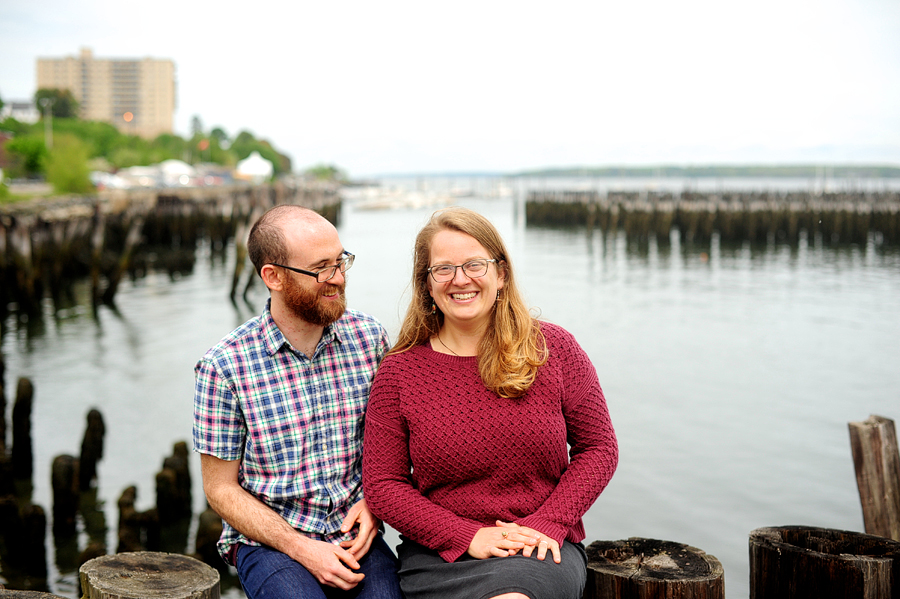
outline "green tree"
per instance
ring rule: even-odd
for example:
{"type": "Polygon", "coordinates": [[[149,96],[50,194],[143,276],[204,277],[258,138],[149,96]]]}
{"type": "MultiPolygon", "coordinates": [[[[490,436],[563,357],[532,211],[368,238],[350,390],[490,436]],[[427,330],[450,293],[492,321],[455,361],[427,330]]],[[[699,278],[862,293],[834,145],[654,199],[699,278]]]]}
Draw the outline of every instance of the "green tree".
{"type": "Polygon", "coordinates": [[[55,139],[53,148],[49,155],[47,163],[47,179],[58,193],[85,193],[92,190],[93,186],[90,180],[90,173],[88,165],[89,153],[88,146],[74,135],[70,134],[61,134],[55,139]]]}
{"type": "Polygon", "coordinates": [[[342,182],[346,181],[347,177],[345,173],[335,165],[329,165],[321,164],[308,168],[305,172],[305,174],[320,180],[325,180],[329,181],[342,182]]]}
{"type": "Polygon", "coordinates": [[[42,100],[47,99],[52,102],[51,109],[52,116],[58,118],[78,118],[78,103],[69,89],[41,88],[35,94],[34,99],[37,110],[43,115],[44,111],[42,100]]]}
{"type": "Polygon", "coordinates": [[[8,176],[13,177],[35,177],[44,172],[47,151],[42,134],[30,134],[17,136],[7,142],[4,147],[14,160],[8,176]]]}
{"type": "Polygon", "coordinates": [[[23,123],[10,116],[0,122],[0,130],[11,132],[15,135],[25,135],[32,131],[33,127],[27,123],[23,123]]]}
{"type": "Polygon", "coordinates": [[[267,140],[258,140],[249,132],[245,130],[240,132],[232,143],[230,148],[235,154],[238,160],[242,160],[246,158],[254,151],[258,151],[262,157],[268,160],[273,164],[275,176],[292,171],[290,158],[277,152],[267,140]]]}
{"type": "Polygon", "coordinates": [[[2,97],[0,97],[0,110],[2,110],[5,105],[5,104],[2,99],[2,97]]]}
{"type": "Polygon", "coordinates": [[[220,127],[214,127],[210,133],[210,138],[218,142],[221,148],[227,149],[228,145],[228,137],[225,131],[220,127]]]}

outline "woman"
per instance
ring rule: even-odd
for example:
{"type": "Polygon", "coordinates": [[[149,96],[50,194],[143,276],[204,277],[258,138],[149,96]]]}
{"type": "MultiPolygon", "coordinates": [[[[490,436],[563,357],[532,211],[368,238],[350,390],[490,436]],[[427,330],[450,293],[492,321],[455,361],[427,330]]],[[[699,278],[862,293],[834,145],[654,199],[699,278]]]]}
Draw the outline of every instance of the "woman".
{"type": "MultiPolygon", "coordinates": [[[[378,368],[367,410],[363,456],[364,494],[372,512],[400,532],[401,587],[407,598],[581,598],[586,578],[583,516],[608,483],[617,465],[617,443],[594,367],[572,336],[560,327],[533,319],[518,290],[509,256],[496,228],[484,217],[466,208],[451,208],[434,214],[417,236],[414,255],[413,294],[397,343],[378,368]]],[[[566,291],[563,274],[557,283],[562,294],[566,291]]]]}

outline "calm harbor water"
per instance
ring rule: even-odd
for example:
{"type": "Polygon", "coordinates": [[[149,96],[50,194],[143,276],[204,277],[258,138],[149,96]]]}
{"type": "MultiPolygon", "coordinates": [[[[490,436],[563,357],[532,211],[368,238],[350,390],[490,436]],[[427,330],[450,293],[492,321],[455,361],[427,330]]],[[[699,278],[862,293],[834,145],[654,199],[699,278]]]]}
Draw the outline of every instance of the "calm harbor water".
{"type": "MultiPolygon", "coordinates": [[[[667,245],[629,243],[624,236],[524,227],[512,198],[502,196],[495,184],[485,184],[472,196],[455,200],[488,215],[503,233],[528,300],[544,317],[571,330],[592,358],[605,391],[621,445],[621,462],[609,487],[586,516],[588,540],[645,537],[688,543],[716,556],[724,564],[728,597],[748,596],[748,534],[757,527],[793,524],[852,530],[863,529],[846,424],[876,414],[900,418],[900,249],[874,246],[770,245],[685,245],[675,238],[667,245]]],[[[99,498],[105,502],[110,547],[115,547],[116,500],[126,486],[138,486],[138,509],[148,509],[154,502],[154,477],[176,441],[190,440],[193,364],[206,349],[261,308],[267,295],[259,284],[236,306],[227,299],[233,267],[231,252],[222,261],[201,246],[193,274],[175,278],[159,272],[121,286],[115,312],[103,307],[94,319],[85,287],[83,306],[54,316],[50,306],[40,323],[23,323],[10,316],[3,324],[0,344],[10,389],[18,377],[29,377],[35,385],[33,426],[35,465],[33,500],[51,513],[50,462],[59,453],[78,454],[88,409],[99,408],[106,422],[106,453],[99,465],[99,498]]],[[[378,316],[395,336],[405,306],[413,237],[435,206],[389,210],[362,210],[347,202],[339,229],[344,246],[358,256],[348,280],[349,305],[378,316]]],[[[47,540],[52,592],[75,598],[76,573],[57,571],[52,541],[47,540]]],[[[200,486],[199,461],[193,456],[195,513],[206,507],[200,486]]]]}

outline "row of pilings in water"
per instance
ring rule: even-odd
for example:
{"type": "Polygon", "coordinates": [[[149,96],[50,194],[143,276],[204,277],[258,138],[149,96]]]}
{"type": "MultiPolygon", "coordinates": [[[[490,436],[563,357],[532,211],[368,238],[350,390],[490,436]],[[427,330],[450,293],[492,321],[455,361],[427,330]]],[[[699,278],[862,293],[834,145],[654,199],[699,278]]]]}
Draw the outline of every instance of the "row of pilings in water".
{"type": "Polygon", "coordinates": [[[188,550],[192,516],[192,486],[187,442],[174,443],[172,454],[164,458],[155,478],[155,500],[151,508],[141,511],[136,510],[137,486],[129,486],[123,490],[117,501],[118,515],[115,547],[107,547],[108,528],[101,501],[97,496],[97,463],[103,458],[106,427],[102,414],[96,409],[88,410],[80,452],[54,456],[51,466],[52,505],[49,520],[45,508],[32,502],[34,464],[31,433],[31,416],[36,393],[29,378],[19,378],[15,390],[12,411],[11,434],[12,443],[7,447],[6,397],[4,363],[0,357],[0,573],[10,589],[49,592],[46,541],[52,532],[56,569],[63,575],[77,573],[82,565],[93,558],[112,553],[147,551],[188,554],[214,567],[227,576],[226,566],[217,553],[216,544],[222,529],[221,519],[208,506],[199,516],[192,551],[188,550]]]}
{"type": "MultiPolygon", "coordinates": [[[[156,268],[175,276],[192,272],[198,242],[209,239],[212,250],[224,252],[230,241],[237,238],[239,258],[245,257],[245,239],[253,222],[268,208],[280,204],[297,204],[314,209],[333,222],[337,222],[341,202],[336,184],[284,180],[268,185],[138,190],[113,190],[90,197],[57,198],[16,203],[0,206],[0,320],[5,316],[11,304],[20,314],[38,313],[44,298],[50,298],[56,310],[77,305],[73,285],[78,281],[89,280],[93,306],[112,305],[121,282],[127,277],[138,278],[156,268]]],[[[231,296],[239,292],[238,282],[245,260],[239,259],[231,296]]]]}
{"type": "Polygon", "coordinates": [[[871,239],[886,245],[900,245],[900,191],[815,193],[802,191],[666,192],[652,191],[541,190],[528,192],[525,203],[526,224],[542,226],[585,227],[606,232],[621,230],[630,238],[645,239],[655,237],[658,242],[667,243],[673,230],[677,230],[684,241],[707,242],[717,233],[723,242],[761,242],[774,241],[796,243],[802,238],[837,244],[865,244],[871,239]]]}

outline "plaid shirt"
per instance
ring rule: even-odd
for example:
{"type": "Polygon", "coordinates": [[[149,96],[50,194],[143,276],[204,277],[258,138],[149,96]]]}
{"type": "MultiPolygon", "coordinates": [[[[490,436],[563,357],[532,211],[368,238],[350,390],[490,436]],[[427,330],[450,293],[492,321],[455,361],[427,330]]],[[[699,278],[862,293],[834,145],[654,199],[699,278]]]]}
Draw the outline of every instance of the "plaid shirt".
{"type": "MultiPolygon", "coordinates": [[[[272,319],[268,302],[263,314],[243,324],[206,353],[195,366],[193,450],[225,460],[241,460],[238,484],[280,514],[291,526],[314,539],[335,542],[353,536],[340,533],[340,526],[351,506],[362,498],[361,463],[364,416],[373,377],[380,361],[390,346],[386,331],[376,319],[351,309],[326,329],[311,359],[293,348],[272,319]]],[[[220,554],[230,563],[231,548],[238,542],[257,546],[225,522],[218,546],[220,554]]]]}

